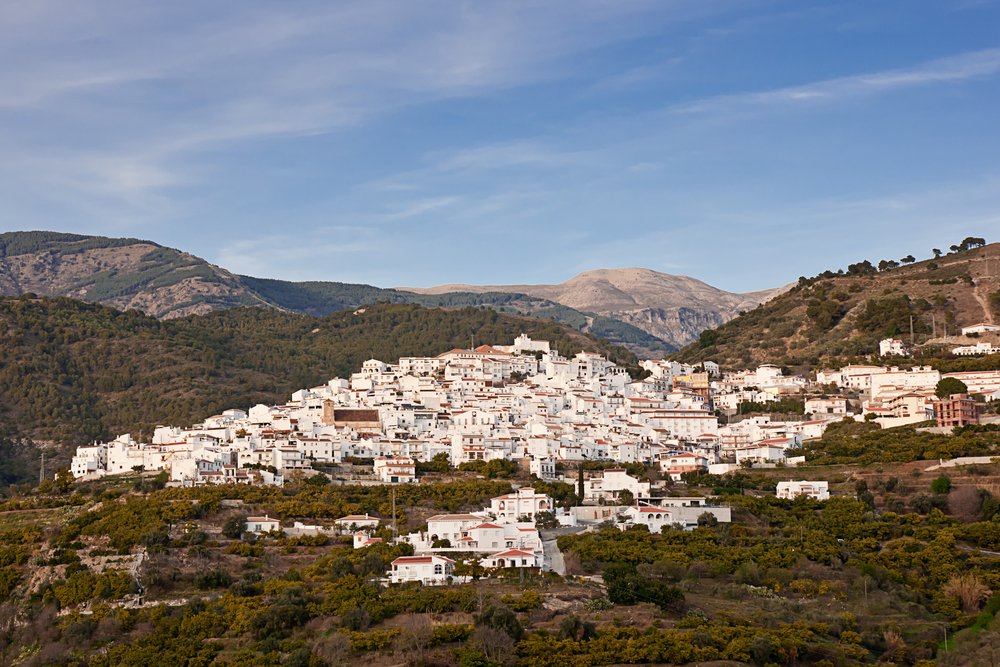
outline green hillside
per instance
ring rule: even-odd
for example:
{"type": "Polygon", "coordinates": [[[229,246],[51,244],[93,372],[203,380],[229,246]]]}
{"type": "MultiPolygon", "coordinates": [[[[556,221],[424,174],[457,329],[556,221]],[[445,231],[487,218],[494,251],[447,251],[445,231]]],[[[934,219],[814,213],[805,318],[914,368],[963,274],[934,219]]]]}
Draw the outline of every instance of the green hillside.
{"type": "Polygon", "coordinates": [[[768,362],[793,367],[825,365],[878,352],[878,340],[891,336],[910,338],[911,318],[914,342],[921,344],[936,340],[944,345],[943,334],[954,336],[964,326],[1000,318],[1000,243],[956,250],[950,254],[918,262],[908,256],[906,264],[899,261],[860,262],[838,272],[828,271],[812,278],[801,278],[796,287],[723,325],[702,333],[699,341],[682,349],[673,357],[688,363],[713,360],[729,368],[768,362]]]}
{"type": "Polygon", "coordinates": [[[365,308],[363,313],[347,311],[321,318],[254,308],[241,308],[163,322],[134,311],[124,312],[68,299],[0,299],[0,425],[5,433],[71,445],[127,432],[149,432],[158,424],[186,424],[224,409],[285,400],[292,391],[355,372],[368,357],[394,361],[401,356],[432,355],[457,346],[467,346],[473,336],[477,342],[508,342],[522,332],[534,338],[550,340],[563,354],[574,354],[584,348],[602,353],[635,369],[636,357],[627,351],[555,323],[471,308],[444,310],[405,304],[383,304],[365,308]]]}
{"type": "Polygon", "coordinates": [[[503,313],[549,319],[640,352],[645,356],[662,356],[676,349],[660,339],[630,324],[610,318],[582,312],[549,300],[511,292],[453,292],[434,295],[379,288],[368,285],[321,281],[294,282],[240,276],[241,280],[263,300],[292,311],[321,316],[371,303],[410,303],[433,308],[457,308],[485,306],[503,313]]]}

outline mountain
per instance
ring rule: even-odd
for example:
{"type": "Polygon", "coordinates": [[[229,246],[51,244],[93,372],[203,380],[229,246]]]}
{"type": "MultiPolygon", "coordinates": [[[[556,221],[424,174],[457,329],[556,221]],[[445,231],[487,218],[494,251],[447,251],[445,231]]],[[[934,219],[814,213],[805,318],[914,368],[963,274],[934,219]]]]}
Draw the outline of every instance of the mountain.
{"type": "Polygon", "coordinates": [[[264,300],[290,310],[319,316],[376,302],[412,303],[426,307],[451,308],[474,307],[486,307],[499,312],[553,320],[576,329],[627,347],[643,357],[660,357],[679,348],[636,327],[618,320],[580,311],[546,299],[511,292],[449,292],[438,294],[423,294],[363,285],[328,282],[293,282],[240,276],[245,284],[264,300]]]}
{"type": "Polygon", "coordinates": [[[195,256],[148,241],[129,238],[109,238],[49,232],[12,232],[0,234],[0,294],[9,296],[30,293],[51,296],[65,296],[108,305],[121,310],[137,309],[159,318],[177,317],[244,305],[268,305],[248,288],[240,278],[195,256]]]}
{"type": "Polygon", "coordinates": [[[157,424],[186,424],[228,408],[282,402],[296,389],[322,384],[335,376],[346,377],[372,356],[391,362],[402,356],[434,355],[451,348],[467,346],[473,334],[477,341],[505,343],[522,333],[552,342],[566,356],[585,350],[599,352],[638,373],[637,358],[628,351],[551,321],[505,315],[477,308],[429,309],[409,304],[380,304],[320,318],[259,308],[239,308],[162,321],[133,310],[125,312],[68,298],[0,298],[0,337],[4,342],[0,356],[0,439],[28,438],[56,443],[77,444],[126,432],[149,434],[157,424]]]}
{"type": "Polygon", "coordinates": [[[520,293],[558,303],[583,312],[591,312],[632,325],[672,345],[681,346],[695,340],[701,331],[719,326],[741,312],[755,307],[781,291],[777,289],[741,294],[727,292],[690,277],[667,274],[641,268],[603,269],[584,272],[565,282],[553,285],[523,285],[481,286],[454,284],[427,288],[398,288],[406,291],[430,295],[454,292],[497,292],[520,293]]]}
{"type": "Polygon", "coordinates": [[[144,240],[129,238],[111,238],[49,232],[12,232],[0,234],[0,295],[15,296],[31,293],[46,296],[64,296],[107,305],[121,310],[136,309],[164,320],[241,306],[259,306],[320,316],[377,302],[414,303],[427,307],[457,308],[480,305],[500,312],[552,319],[577,329],[629,347],[643,356],[661,356],[679,348],[625,321],[578,310],[549,299],[517,293],[454,292],[426,295],[366,285],[324,281],[294,282],[236,275],[193,255],[144,240]]]}
{"type": "Polygon", "coordinates": [[[686,363],[713,360],[729,367],[747,366],[767,361],[788,366],[816,366],[877,353],[878,341],[891,335],[909,340],[911,316],[915,343],[928,344],[927,351],[938,354],[948,342],[954,345],[960,327],[982,322],[1000,321],[1000,244],[990,244],[927,260],[900,265],[897,261],[882,260],[880,271],[870,262],[860,262],[838,272],[827,271],[813,278],[801,278],[798,285],[715,329],[703,332],[698,340],[673,356],[686,363]]]}

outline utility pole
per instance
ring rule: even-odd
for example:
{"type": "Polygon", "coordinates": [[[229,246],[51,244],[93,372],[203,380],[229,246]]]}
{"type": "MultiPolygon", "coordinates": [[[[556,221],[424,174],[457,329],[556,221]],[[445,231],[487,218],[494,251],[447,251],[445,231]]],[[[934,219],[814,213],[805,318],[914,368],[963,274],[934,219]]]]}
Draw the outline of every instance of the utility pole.
{"type": "Polygon", "coordinates": [[[914,334],[913,315],[911,314],[909,319],[910,321],[910,339],[911,347],[914,346],[915,341],[914,340],[914,334]]]}
{"type": "Polygon", "coordinates": [[[932,338],[936,338],[936,314],[932,312],[932,338]]]}
{"type": "Polygon", "coordinates": [[[41,460],[39,476],[39,484],[43,483],[45,476],[45,455],[44,450],[41,453],[41,460]]]}

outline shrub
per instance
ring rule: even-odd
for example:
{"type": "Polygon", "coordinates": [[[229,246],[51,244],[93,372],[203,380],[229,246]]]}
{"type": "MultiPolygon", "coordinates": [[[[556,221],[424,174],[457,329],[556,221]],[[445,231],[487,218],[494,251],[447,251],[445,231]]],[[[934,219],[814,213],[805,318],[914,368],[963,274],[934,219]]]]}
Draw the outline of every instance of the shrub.
{"type": "Polygon", "coordinates": [[[242,535],[244,531],[246,523],[246,516],[238,515],[229,518],[222,527],[222,534],[226,537],[232,539],[239,539],[242,535]]]}
{"type": "Polygon", "coordinates": [[[231,575],[227,572],[220,570],[213,570],[196,575],[195,580],[195,585],[200,589],[227,588],[231,586],[233,582],[231,575]]]}
{"type": "Polygon", "coordinates": [[[952,483],[950,479],[947,475],[941,475],[932,482],[931,487],[932,492],[936,494],[949,494],[952,488],[952,483]]]}
{"type": "Polygon", "coordinates": [[[491,604],[483,609],[482,613],[474,617],[477,628],[484,627],[501,631],[508,635],[511,639],[520,640],[524,633],[524,629],[513,610],[502,604],[491,604]]]}
{"type": "Polygon", "coordinates": [[[954,576],[946,583],[942,591],[946,596],[957,598],[964,612],[971,613],[978,611],[983,602],[990,596],[991,592],[975,574],[970,573],[954,576]]]}

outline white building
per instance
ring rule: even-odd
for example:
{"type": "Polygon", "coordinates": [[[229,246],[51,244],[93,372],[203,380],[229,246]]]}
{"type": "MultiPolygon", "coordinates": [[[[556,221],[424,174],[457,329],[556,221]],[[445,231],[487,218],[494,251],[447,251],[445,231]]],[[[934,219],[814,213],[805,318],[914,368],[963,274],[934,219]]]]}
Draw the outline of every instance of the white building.
{"type": "Polygon", "coordinates": [[[956,347],[951,349],[952,354],[959,356],[966,356],[987,355],[1000,353],[1000,348],[994,346],[989,342],[978,342],[974,345],[956,347]]]}
{"type": "Polygon", "coordinates": [[[844,415],[848,414],[848,402],[846,398],[842,397],[813,397],[805,400],[804,407],[805,413],[815,415],[819,414],[826,415],[844,415]]]}
{"type": "Polygon", "coordinates": [[[641,505],[625,508],[623,514],[624,522],[619,525],[623,530],[632,525],[644,525],[653,533],[660,533],[665,526],[671,526],[689,530],[698,526],[699,519],[706,514],[710,514],[720,523],[728,523],[732,521],[731,508],[727,507],[706,506],[699,502],[695,504],[681,504],[666,506],[651,506],[641,505]]]}
{"type": "Polygon", "coordinates": [[[519,488],[516,492],[491,499],[489,514],[499,523],[511,523],[521,521],[534,521],[539,512],[554,512],[553,500],[548,495],[539,493],[530,487],[519,488]]]}
{"type": "Polygon", "coordinates": [[[873,401],[881,401],[884,394],[893,394],[901,390],[933,390],[936,386],[941,377],[940,372],[928,366],[923,366],[905,370],[894,367],[884,372],[872,375],[870,381],[870,396],[873,401]]]}
{"type": "Polygon", "coordinates": [[[554,459],[550,457],[540,457],[538,458],[532,458],[529,464],[529,470],[531,474],[541,480],[552,480],[557,478],[556,463],[554,459]]]}
{"type": "Polygon", "coordinates": [[[467,534],[468,530],[486,522],[484,515],[474,514],[444,514],[432,516],[428,519],[426,532],[414,534],[407,536],[407,540],[414,544],[419,549],[419,544],[426,542],[428,547],[435,543],[446,542],[450,545],[456,545],[467,534]]]}
{"type": "Polygon", "coordinates": [[[736,461],[737,465],[745,462],[756,463],[774,463],[783,462],[786,458],[785,451],[792,443],[794,439],[787,438],[768,440],[735,449],[736,461]]]}
{"type": "Polygon", "coordinates": [[[379,457],[374,460],[374,471],[381,481],[386,484],[409,483],[417,482],[415,462],[412,459],[404,457],[399,458],[379,457]]]}
{"type": "Polygon", "coordinates": [[[817,500],[826,500],[830,498],[830,495],[827,481],[783,481],[777,483],[776,494],[778,498],[787,499],[793,499],[799,496],[805,496],[813,498],[817,500]]]}
{"type": "Polygon", "coordinates": [[[104,474],[106,467],[106,459],[107,447],[103,444],[96,445],[82,446],[77,448],[75,456],[72,459],[70,469],[74,477],[78,479],[90,475],[104,474]]]}
{"type": "Polygon", "coordinates": [[[710,461],[705,455],[694,452],[669,452],[661,457],[659,461],[661,472],[667,475],[674,481],[681,481],[683,473],[693,472],[707,471],[710,461]]]}
{"type": "Polygon", "coordinates": [[[1000,331],[1000,325],[984,323],[977,324],[962,328],[961,331],[962,335],[978,334],[994,332],[1000,331]]]}
{"type": "Polygon", "coordinates": [[[629,475],[624,468],[610,468],[603,470],[600,476],[596,476],[584,481],[584,502],[595,502],[613,500],[617,499],[623,491],[629,491],[634,499],[646,498],[650,496],[651,483],[647,482],[642,482],[638,479],[629,475]]]}
{"type": "Polygon", "coordinates": [[[272,532],[281,532],[280,521],[269,517],[265,515],[264,517],[247,517],[245,525],[245,532],[255,534],[262,534],[272,532]]]}
{"type": "Polygon", "coordinates": [[[426,585],[440,585],[448,583],[449,577],[453,576],[454,568],[454,561],[443,556],[433,555],[411,556],[399,557],[392,561],[388,579],[393,583],[420,582],[426,585]]]}
{"type": "Polygon", "coordinates": [[[369,529],[373,529],[378,527],[380,522],[380,518],[369,516],[367,513],[363,515],[347,515],[335,520],[334,524],[342,530],[369,529]]]}
{"type": "Polygon", "coordinates": [[[353,534],[353,548],[357,549],[375,545],[383,542],[382,538],[373,537],[364,531],[359,531],[353,534]]]}
{"type": "Polygon", "coordinates": [[[890,338],[880,340],[879,347],[879,356],[885,357],[890,356],[909,356],[908,349],[902,340],[890,338]]]}
{"type": "Polygon", "coordinates": [[[535,568],[541,567],[541,556],[531,551],[516,549],[510,549],[481,559],[480,564],[487,569],[535,568]]]}

